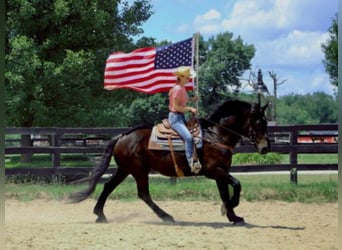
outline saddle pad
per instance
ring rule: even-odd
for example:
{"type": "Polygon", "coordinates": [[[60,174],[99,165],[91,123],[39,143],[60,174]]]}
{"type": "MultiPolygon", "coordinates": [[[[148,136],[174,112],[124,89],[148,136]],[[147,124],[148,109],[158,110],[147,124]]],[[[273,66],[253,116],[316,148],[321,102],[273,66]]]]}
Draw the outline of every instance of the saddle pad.
{"type": "MultiPolygon", "coordinates": [[[[170,135],[172,139],[181,139],[179,135],[176,131],[171,128],[167,128],[165,125],[165,121],[168,123],[167,119],[164,119],[163,122],[156,125],[156,132],[155,130],[156,135],[159,139],[168,140],[168,139],[170,135]]],[[[192,126],[188,126],[188,128],[195,139],[196,138],[201,137],[201,132],[199,124],[196,125],[191,127],[192,126]]]]}
{"type": "Polygon", "coordinates": [[[156,135],[159,139],[168,140],[168,136],[171,135],[171,138],[174,139],[181,139],[179,135],[173,129],[169,129],[165,128],[165,127],[161,122],[159,125],[158,123],[155,127],[156,130],[155,131],[156,135]]]}
{"type": "MultiPolygon", "coordinates": [[[[158,136],[159,131],[158,130],[157,125],[155,125],[152,130],[148,145],[148,149],[153,150],[164,150],[169,151],[170,149],[169,145],[168,140],[163,137],[162,138],[162,139],[158,137],[158,136]]],[[[185,149],[184,143],[182,139],[177,135],[178,136],[172,136],[171,138],[174,151],[184,151],[185,149]]],[[[200,130],[200,136],[195,138],[194,139],[196,147],[197,148],[203,147],[202,146],[202,133],[200,130]]]]}

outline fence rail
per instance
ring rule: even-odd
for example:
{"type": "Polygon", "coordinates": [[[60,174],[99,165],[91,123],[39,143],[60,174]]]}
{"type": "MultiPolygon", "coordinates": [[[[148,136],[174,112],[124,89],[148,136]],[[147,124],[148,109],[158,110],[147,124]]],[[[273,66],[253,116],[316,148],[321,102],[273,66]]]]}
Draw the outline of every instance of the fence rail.
{"type": "MultiPolygon", "coordinates": [[[[5,156],[16,154],[51,154],[51,166],[32,168],[5,168],[6,176],[15,175],[26,175],[45,176],[58,175],[67,176],[67,179],[73,179],[89,175],[93,167],[61,167],[61,155],[68,154],[94,154],[101,155],[109,139],[114,136],[128,130],[130,128],[6,128],[5,135],[5,156]],[[30,135],[32,144],[28,146],[22,146],[19,139],[8,135],[30,135]]],[[[271,142],[271,151],[289,155],[289,164],[254,165],[232,166],[231,171],[236,172],[280,171],[303,170],[338,170],[338,164],[299,164],[297,158],[300,153],[316,154],[325,153],[338,153],[338,145],[337,141],[338,131],[338,124],[322,124],[319,125],[268,126],[268,131],[271,142]],[[307,138],[311,138],[313,142],[308,142],[307,138]],[[304,142],[300,138],[306,138],[304,142]]],[[[255,147],[246,141],[242,141],[235,149],[235,153],[246,153],[255,152],[255,147]]],[[[112,173],[115,169],[109,168],[108,173],[112,173]]]]}

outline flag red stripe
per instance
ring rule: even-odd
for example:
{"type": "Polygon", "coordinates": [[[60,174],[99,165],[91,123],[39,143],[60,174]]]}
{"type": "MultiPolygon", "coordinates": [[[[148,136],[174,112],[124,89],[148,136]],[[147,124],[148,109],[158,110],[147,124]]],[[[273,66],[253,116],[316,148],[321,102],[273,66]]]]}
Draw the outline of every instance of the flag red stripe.
{"type": "Polygon", "coordinates": [[[129,58],[115,58],[109,59],[105,62],[108,64],[108,67],[121,67],[125,65],[128,66],[132,67],[133,64],[134,66],[134,63],[138,65],[150,63],[153,63],[154,57],[155,56],[146,56],[142,57],[138,56],[133,56],[129,58]]]}
{"type": "Polygon", "coordinates": [[[138,73],[146,71],[152,71],[154,68],[153,63],[149,63],[145,64],[130,64],[128,68],[127,64],[126,66],[116,66],[108,65],[106,69],[105,75],[114,75],[119,76],[128,72],[133,72],[138,73]]]}
{"type": "MultiPolygon", "coordinates": [[[[106,61],[106,66],[104,76],[104,88],[108,90],[127,88],[137,91],[150,94],[167,91],[174,86],[177,78],[173,74],[174,69],[155,69],[155,65],[156,48],[140,48],[129,53],[117,52],[111,54],[106,61]]],[[[188,90],[193,89],[193,83],[189,83],[185,86],[188,90]]]]}
{"type": "MultiPolygon", "coordinates": [[[[166,92],[171,89],[174,85],[174,83],[166,84],[165,85],[163,81],[163,84],[158,84],[160,85],[153,84],[147,87],[142,88],[140,87],[136,87],[136,85],[107,85],[105,84],[104,88],[107,90],[112,90],[124,88],[131,89],[139,92],[151,94],[163,92],[166,92]]],[[[192,90],[194,86],[190,85],[186,85],[186,89],[188,90],[192,90]]]]}
{"type": "MultiPolygon", "coordinates": [[[[160,71],[156,71],[148,69],[149,70],[140,71],[139,74],[139,80],[137,81],[144,81],[140,79],[146,79],[152,77],[159,77],[172,78],[175,82],[176,78],[171,72],[160,71]]],[[[137,79],[136,74],[137,76],[137,72],[126,72],[120,74],[120,78],[118,78],[118,75],[110,74],[105,75],[105,78],[110,81],[111,80],[117,79],[124,80],[133,79],[137,79]]]]}

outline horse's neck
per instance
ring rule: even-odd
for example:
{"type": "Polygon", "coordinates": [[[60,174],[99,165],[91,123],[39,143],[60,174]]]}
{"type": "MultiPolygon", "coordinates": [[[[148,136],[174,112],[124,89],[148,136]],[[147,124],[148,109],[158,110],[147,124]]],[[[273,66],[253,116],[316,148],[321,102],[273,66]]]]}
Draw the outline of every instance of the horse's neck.
{"type": "Polygon", "coordinates": [[[243,124],[243,122],[239,120],[237,116],[230,116],[226,118],[222,118],[221,121],[212,126],[208,128],[209,132],[206,136],[206,137],[210,138],[209,141],[221,143],[227,145],[234,147],[237,144],[241,137],[241,133],[243,124]],[[238,127],[240,126],[241,128],[238,127]]]}
{"type": "Polygon", "coordinates": [[[224,140],[226,145],[229,145],[235,147],[236,143],[237,144],[241,137],[241,134],[238,128],[234,126],[225,126],[224,129],[220,129],[220,134],[221,136],[224,140]]]}
{"type": "Polygon", "coordinates": [[[246,115],[246,111],[249,110],[251,105],[249,103],[238,101],[228,101],[222,105],[208,118],[209,124],[205,122],[205,126],[211,129],[216,131],[213,133],[209,133],[209,137],[216,137],[212,139],[221,140],[225,144],[234,147],[238,142],[242,136],[246,136],[245,132],[248,121],[248,117],[246,115]]]}

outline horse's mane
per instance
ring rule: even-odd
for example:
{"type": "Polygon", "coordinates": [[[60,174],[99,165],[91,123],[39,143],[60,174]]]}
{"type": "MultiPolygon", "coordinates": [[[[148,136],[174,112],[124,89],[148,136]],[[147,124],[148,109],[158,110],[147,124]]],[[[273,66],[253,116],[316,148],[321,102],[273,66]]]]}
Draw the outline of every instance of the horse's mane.
{"type": "Polygon", "coordinates": [[[243,111],[250,108],[251,106],[250,102],[243,101],[236,99],[229,99],[218,105],[219,106],[202,121],[202,125],[206,128],[206,124],[205,120],[212,122],[218,123],[221,118],[226,117],[232,115],[238,115],[238,116],[242,115],[242,111],[243,111]]]}

